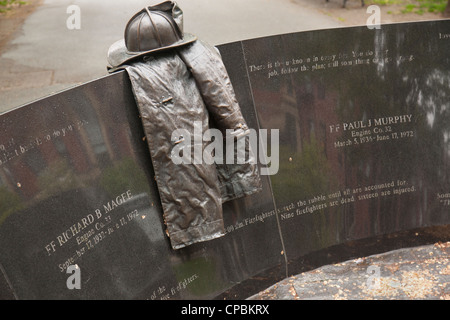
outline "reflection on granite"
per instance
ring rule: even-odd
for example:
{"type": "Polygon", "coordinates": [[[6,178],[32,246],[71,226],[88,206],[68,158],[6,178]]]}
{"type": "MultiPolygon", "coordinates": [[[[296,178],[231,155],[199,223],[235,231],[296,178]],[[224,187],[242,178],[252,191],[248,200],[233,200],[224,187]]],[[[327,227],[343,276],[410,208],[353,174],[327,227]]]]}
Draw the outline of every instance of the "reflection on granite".
{"type": "MultiPolygon", "coordinates": [[[[127,76],[122,72],[87,83],[1,115],[0,122],[0,296],[12,299],[199,299],[247,297],[274,282],[299,272],[307,255],[314,255],[320,266],[327,263],[317,257],[326,249],[338,262],[348,256],[339,249],[360,240],[411,230],[449,225],[450,185],[450,99],[450,41],[438,35],[450,33],[450,22],[442,21],[387,25],[378,31],[362,27],[304,32],[248,40],[219,46],[243,113],[251,129],[279,130],[279,170],[277,174],[263,177],[263,192],[224,204],[226,236],[179,250],[171,250],[165,230],[157,187],[138,113],[127,76]],[[68,290],[66,269],[75,263],[81,272],[81,289],[68,290]]],[[[379,247],[362,242],[352,251],[369,255],[379,247]]],[[[293,287],[298,296],[302,287],[293,287]]]]}

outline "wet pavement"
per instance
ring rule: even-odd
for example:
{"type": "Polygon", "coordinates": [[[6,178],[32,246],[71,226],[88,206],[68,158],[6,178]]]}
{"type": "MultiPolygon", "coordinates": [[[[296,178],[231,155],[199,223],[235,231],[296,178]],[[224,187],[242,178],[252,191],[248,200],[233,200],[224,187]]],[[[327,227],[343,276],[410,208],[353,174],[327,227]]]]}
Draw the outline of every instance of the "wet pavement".
{"type": "MultiPolygon", "coordinates": [[[[107,75],[106,58],[109,46],[117,40],[122,38],[126,24],[133,14],[145,6],[163,2],[159,0],[137,0],[132,3],[118,0],[76,1],[80,14],[80,22],[79,29],[67,28],[67,21],[72,15],[66,11],[75,3],[71,0],[32,0],[36,7],[33,13],[29,14],[5,43],[0,42],[0,68],[4,71],[0,72],[0,113],[48,95],[107,75]]],[[[184,13],[184,30],[213,45],[277,34],[309,30],[342,27],[341,23],[313,8],[306,7],[288,0],[271,1],[267,0],[217,0],[213,1],[203,0],[177,0],[184,13]]],[[[0,19],[7,20],[9,16],[3,15],[0,19]]],[[[2,23],[0,27],[7,28],[8,24],[2,23]]]]}
{"type": "Polygon", "coordinates": [[[386,300],[450,300],[450,242],[437,242],[430,245],[399,249],[388,252],[350,260],[340,263],[326,265],[308,272],[289,277],[248,298],[250,300],[386,300]]]}

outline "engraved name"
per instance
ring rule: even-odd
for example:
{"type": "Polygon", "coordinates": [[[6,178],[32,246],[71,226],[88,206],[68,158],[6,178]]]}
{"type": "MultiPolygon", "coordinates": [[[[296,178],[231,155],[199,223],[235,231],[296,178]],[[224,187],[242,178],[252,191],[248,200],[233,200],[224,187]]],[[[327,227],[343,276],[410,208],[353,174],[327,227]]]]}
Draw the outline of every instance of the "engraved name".
{"type": "Polygon", "coordinates": [[[57,247],[61,247],[71,239],[75,239],[78,245],[82,243],[92,235],[93,229],[89,228],[90,226],[95,227],[97,230],[102,228],[103,226],[98,220],[108,213],[120,206],[132,198],[131,190],[127,190],[127,191],[119,195],[115,198],[102,205],[103,209],[95,209],[94,213],[90,213],[85,216],[55,237],[57,238],[49,243],[44,247],[49,256],[56,251],[57,247]],[[84,233],[83,230],[86,230],[84,233]]]}
{"type": "MultiPolygon", "coordinates": [[[[412,123],[412,114],[407,114],[405,115],[400,115],[383,117],[371,119],[363,120],[359,120],[351,122],[346,122],[341,124],[333,125],[329,125],[330,133],[337,132],[341,127],[345,131],[349,130],[362,129],[369,128],[373,126],[382,126],[399,124],[404,123],[412,123]]],[[[363,131],[362,136],[369,132],[364,133],[363,131]]]]}

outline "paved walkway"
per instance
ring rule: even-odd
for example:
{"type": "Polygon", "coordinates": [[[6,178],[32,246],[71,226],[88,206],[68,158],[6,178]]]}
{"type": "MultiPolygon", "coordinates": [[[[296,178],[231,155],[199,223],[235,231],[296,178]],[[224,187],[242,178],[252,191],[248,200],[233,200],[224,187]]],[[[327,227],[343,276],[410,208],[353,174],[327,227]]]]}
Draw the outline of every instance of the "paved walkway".
{"type": "MultiPolygon", "coordinates": [[[[107,75],[106,66],[106,56],[109,46],[118,39],[122,38],[125,26],[133,14],[145,6],[161,2],[161,0],[138,0],[130,2],[119,0],[99,0],[95,1],[83,0],[30,0],[34,3],[38,1],[39,6],[26,18],[21,26],[0,50],[0,113],[55,92],[107,75]],[[67,13],[68,6],[75,4],[80,8],[80,29],[69,29],[66,22],[72,13],[67,13]]],[[[343,26],[338,21],[321,13],[317,9],[304,7],[289,0],[177,0],[184,13],[184,31],[195,34],[201,39],[214,45],[251,38],[298,31],[329,28],[343,26]]],[[[0,19],[8,19],[8,16],[0,16],[0,19]]]]}
{"type": "MultiPolygon", "coordinates": [[[[27,5],[19,9],[22,14],[16,15],[0,15],[0,84],[0,113],[55,92],[107,75],[106,68],[106,53],[111,44],[122,37],[126,23],[133,14],[145,6],[158,3],[163,0],[137,0],[130,2],[119,0],[29,0],[27,5]],[[69,29],[66,23],[72,13],[67,11],[70,5],[77,5],[80,10],[80,29],[69,29]],[[5,31],[15,26],[14,31],[5,39],[5,31]]],[[[184,29],[210,44],[215,45],[246,39],[300,31],[334,28],[352,25],[364,25],[368,15],[358,0],[350,0],[347,4],[347,8],[343,10],[341,0],[318,0],[176,0],[184,12],[184,29]]],[[[388,18],[412,19],[402,15],[382,14],[382,22],[392,22],[388,18]]]]}
{"type": "Polygon", "coordinates": [[[355,259],[336,264],[324,266],[314,270],[290,277],[281,281],[261,292],[249,298],[249,300],[304,300],[308,299],[323,300],[420,300],[450,300],[450,242],[432,244],[430,245],[400,249],[381,254],[374,255],[363,258],[355,259]]]}

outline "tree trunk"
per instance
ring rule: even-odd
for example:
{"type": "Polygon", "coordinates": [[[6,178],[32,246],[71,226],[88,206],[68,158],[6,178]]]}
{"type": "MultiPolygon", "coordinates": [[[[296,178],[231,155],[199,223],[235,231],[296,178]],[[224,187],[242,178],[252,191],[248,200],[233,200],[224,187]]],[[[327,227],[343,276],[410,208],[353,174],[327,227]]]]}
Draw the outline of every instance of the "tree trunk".
{"type": "Polygon", "coordinates": [[[448,0],[448,2],[446,8],[444,12],[444,17],[450,17],[450,0],[448,0]]]}

